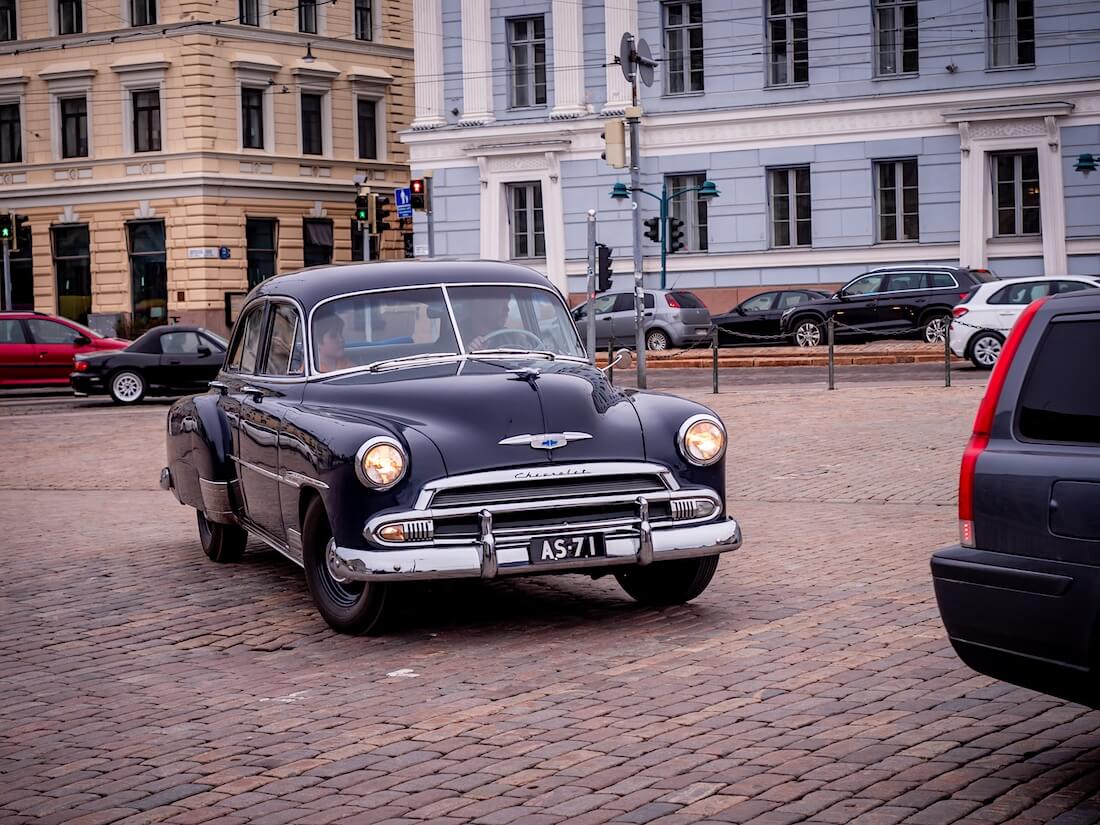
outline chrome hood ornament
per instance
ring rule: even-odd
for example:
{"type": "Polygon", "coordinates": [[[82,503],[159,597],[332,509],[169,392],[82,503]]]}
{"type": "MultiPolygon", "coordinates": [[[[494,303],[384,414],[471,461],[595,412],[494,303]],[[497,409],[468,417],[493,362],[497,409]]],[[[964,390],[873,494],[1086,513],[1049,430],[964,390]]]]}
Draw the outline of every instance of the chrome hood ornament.
{"type": "Polygon", "coordinates": [[[519,435],[506,438],[498,442],[499,445],[508,446],[518,446],[527,445],[534,449],[551,450],[566,446],[569,442],[585,440],[593,438],[591,434],[580,432],[565,432],[563,433],[547,433],[534,435],[530,434],[519,435]]]}

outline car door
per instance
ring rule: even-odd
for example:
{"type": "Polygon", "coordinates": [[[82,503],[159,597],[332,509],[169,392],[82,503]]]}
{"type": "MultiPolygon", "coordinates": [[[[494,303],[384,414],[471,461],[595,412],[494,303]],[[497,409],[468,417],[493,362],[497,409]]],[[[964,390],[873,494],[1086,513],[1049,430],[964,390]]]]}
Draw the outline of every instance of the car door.
{"type": "Polygon", "coordinates": [[[842,325],[838,330],[840,334],[859,334],[859,330],[872,331],[877,328],[879,321],[878,311],[880,297],[887,273],[877,272],[858,277],[845,286],[839,293],[840,303],[835,312],[837,323],[842,325]],[[843,329],[844,326],[860,328],[855,331],[843,329]]]}
{"type": "MultiPolygon", "coordinates": [[[[636,326],[634,299],[633,293],[617,293],[615,297],[615,302],[609,314],[610,322],[610,337],[618,344],[630,345],[634,343],[636,326]]],[[[649,298],[649,311],[652,316],[653,310],[652,293],[645,293],[645,297],[649,298]]]]}
{"type": "Polygon", "coordinates": [[[22,321],[17,318],[0,319],[0,385],[18,385],[32,380],[38,365],[37,352],[28,335],[22,321]]]}
{"type": "Polygon", "coordinates": [[[916,271],[890,272],[886,277],[877,310],[876,326],[883,331],[899,331],[916,327],[929,300],[930,292],[926,273],[916,271]]]}
{"type": "Polygon", "coordinates": [[[158,380],[153,382],[180,392],[205,389],[216,373],[216,367],[211,375],[211,365],[221,363],[221,353],[215,355],[210,342],[203,338],[194,330],[165,331],[160,337],[161,353],[158,362],[158,380]]]}
{"type": "Polygon", "coordinates": [[[79,351],[83,351],[89,341],[78,329],[51,319],[43,318],[29,318],[24,321],[33,341],[36,361],[35,378],[51,382],[66,383],[73,368],[75,355],[79,351]]]}
{"type": "Polygon", "coordinates": [[[800,291],[787,291],[779,293],[774,310],[766,314],[759,326],[759,335],[778,336],[782,333],[780,323],[783,313],[790,309],[811,301],[819,299],[826,296],[800,291]]]}
{"type": "Polygon", "coordinates": [[[988,303],[994,310],[986,320],[989,328],[1007,335],[1025,308],[1035,300],[1048,296],[1053,283],[1045,279],[1030,280],[1007,285],[990,297],[988,303]]]}
{"type": "MultiPolygon", "coordinates": [[[[616,294],[605,294],[596,296],[593,302],[594,309],[597,345],[604,343],[611,338],[612,323],[611,312],[617,298],[616,294]]],[[[589,320],[587,316],[587,303],[579,306],[575,311],[575,317],[582,342],[587,342],[587,331],[589,320]]]]}

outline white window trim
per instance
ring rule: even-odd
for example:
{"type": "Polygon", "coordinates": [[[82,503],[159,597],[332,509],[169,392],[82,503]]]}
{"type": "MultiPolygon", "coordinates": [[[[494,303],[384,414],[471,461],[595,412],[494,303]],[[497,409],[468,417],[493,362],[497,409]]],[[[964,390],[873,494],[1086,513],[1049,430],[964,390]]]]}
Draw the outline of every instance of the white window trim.
{"type": "MultiPolygon", "coordinates": [[[[133,0],[120,0],[120,13],[119,17],[125,27],[134,27],[132,16],[132,4],[133,0]]],[[[150,25],[160,25],[162,22],[161,17],[163,10],[161,0],[156,0],[156,11],[157,23],[150,25]]]]}
{"type": "Polygon", "coordinates": [[[813,210],[813,176],[812,163],[796,164],[766,167],[766,184],[768,231],[768,249],[784,250],[810,249],[814,247],[813,210]],[[788,215],[789,235],[789,243],[782,245],[776,243],[775,232],[774,201],[776,196],[774,190],[773,173],[784,172],[788,179],[788,193],[782,197],[787,198],[789,207],[788,215]],[[799,244],[797,240],[798,219],[797,214],[797,174],[790,174],[804,168],[810,176],[810,244],[799,244]]]}
{"type": "Polygon", "coordinates": [[[872,60],[872,76],[877,79],[888,79],[902,77],[914,77],[919,75],[920,49],[920,28],[918,3],[914,2],[913,6],[918,6],[918,15],[917,32],[918,42],[917,53],[918,69],[913,71],[905,71],[904,66],[904,38],[905,28],[903,22],[899,22],[897,30],[901,36],[901,41],[895,44],[895,57],[897,61],[897,69],[893,72],[886,72],[880,71],[879,64],[880,12],[887,8],[891,8],[904,19],[903,7],[907,3],[903,0],[897,0],[890,6],[882,6],[875,0],[871,0],[872,60]]]}
{"type": "Polygon", "coordinates": [[[139,62],[114,63],[111,67],[114,72],[119,75],[119,84],[123,91],[122,102],[123,115],[122,126],[123,154],[128,157],[144,157],[167,153],[171,142],[166,129],[168,102],[165,92],[165,78],[170,62],[163,59],[158,55],[152,55],[139,62]],[[133,130],[134,125],[133,92],[157,89],[159,94],[161,147],[159,151],[135,153],[134,149],[133,130]]]}
{"type": "MultiPolygon", "coordinates": [[[[706,253],[709,248],[709,229],[711,224],[708,204],[706,231],[702,232],[698,222],[698,213],[689,208],[696,205],[699,201],[699,192],[695,191],[669,202],[668,213],[669,218],[674,217],[673,212],[674,204],[687,205],[687,211],[678,210],[683,214],[685,245],[678,254],[706,253]],[[703,249],[700,242],[705,238],[708,249],[703,249]]],[[[664,174],[664,184],[669,195],[689,187],[672,188],[671,182],[677,178],[702,178],[703,181],[707,180],[707,172],[672,172],[664,174]]]]}
{"type": "Polygon", "coordinates": [[[353,114],[352,118],[353,134],[353,154],[357,162],[366,163],[383,163],[388,161],[389,151],[388,153],[387,109],[385,97],[357,91],[353,95],[353,114]],[[358,104],[360,100],[373,101],[375,106],[377,158],[364,158],[359,156],[359,129],[358,104]]]}
{"type": "MultiPolygon", "coordinates": [[[[259,17],[257,26],[243,23],[238,20],[236,24],[252,29],[261,29],[270,28],[269,22],[271,9],[270,6],[270,0],[257,0],[259,17]]],[[[240,14],[240,9],[239,0],[235,0],[237,6],[236,10],[238,18],[240,14]]]]}
{"type": "Polygon", "coordinates": [[[0,80],[0,105],[16,104],[19,108],[20,142],[22,157],[20,161],[0,164],[0,168],[8,169],[17,167],[28,163],[28,152],[25,95],[25,85],[27,81],[27,77],[18,77],[9,79],[0,80]]]}
{"type": "Polygon", "coordinates": [[[230,62],[236,73],[237,146],[240,153],[250,155],[261,155],[274,153],[275,148],[274,103],[274,77],[283,67],[274,61],[268,63],[266,58],[258,57],[252,59],[242,56],[230,62]],[[263,90],[263,120],[264,146],[260,149],[243,147],[243,128],[242,89],[245,87],[263,90]]]}
{"type": "Polygon", "coordinates": [[[297,118],[296,123],[297,154],[305,161],[314,160],[320,158],[332,158],[333,154],[332,135],[332,93],[331,86],[321,86],[299,85],[296,101],[297,118]],[[321,96],[322,100],[321,112],[322,150],[322,155],[308,154],[304,153],[303,140],[303,131],[302,94],[316,94],[321,96]]]}
{"type": "MultiPolygon", "coordinates": [[[[901,156],[890,158],[872,158],[873,217],[874,221],[873,233],[874,244],[916,244],[920,242],[920,163],[918,157],[908,156],[901,156]],[[892,240],[884,240],[881,236],[881,193],[880,178],[881,166],[888,164],[895,168],[895,193],[897,210],[894,217],[896,233],[900,236],[892,240]],[[917,208],[918,230],[917,238],[911,239],[900,237],[904,232],[904,194],[903,175],[898,175],[903,169],[902,164],[911,161],[916,163],[917,175],[917,208]]],[[[812,200],[812,182],[811,184],[811,202],[812,200]]]]}
{"type": "Polygon", "coordinates": [[[93,101],[92,88],[96,70],[91,67],[49,67],[39,73],[39,78],[46,80],[50,98],[49,102],[52,158],[57,162],[67,162],[80,163],[94,158],[93,101]],[[62,134],[61,99],[83,96],[86,102],[88,141],[88,154],[81,157],[66,158],[62,156],[62,134]]]}
{"type": "Polygon", "coordinates": [[[62,37],[81,36],[87,34],[87,5],[81,0],[82,30],[79,34],[68,34],[62,35],[60,32],[60,21],[58,13],[58,0],[47,0],[48,6],[49,30],[52,36],[62,37]]]}
{"type": "Polygon", "coordinates": [[[379,23],[379,19],[381,8],[380,3],[376,0],[370,0],[371,8],[371,38],[368,40],[362,40],[357,37],[355,7],[355,0],[348,0],[352,10],[350,35],[355,42],[362,43],[380,44],[383,31],[379,23]]]}
{"type": "Polygon", "coordinates": [[[303,32],[299,27],[299,10],[297,6],[300,0],[296,0],[292,8],[294,32],[308,36],[326,36],[327,26],[327,11],[330,3],[318,0],[316,7],[317,25],[317,29],[316,33],[303,32]]]}

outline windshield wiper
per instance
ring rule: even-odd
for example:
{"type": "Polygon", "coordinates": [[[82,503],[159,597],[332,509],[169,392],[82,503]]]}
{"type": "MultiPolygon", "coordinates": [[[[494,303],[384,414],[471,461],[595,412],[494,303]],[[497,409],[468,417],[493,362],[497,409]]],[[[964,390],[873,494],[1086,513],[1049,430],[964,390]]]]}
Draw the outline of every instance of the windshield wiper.
{"type": "Polygon", "coordinates": [[[457,357],[459,353],[451,352],[439,352],[435,353],[424,353],[395,358],[387,359],[371,363],[368,367],[368,371],[373,372],[379,371],[386,368],[396,368],[402,366],[411,364],[418,361],[442,358],[457,357]]]}
{"type": "Polygon", "coordinates": [[[474,350],[467,354],[472,357],[479,356],[534,356],[547,358],[549,360],[555,360],[557,356],[552,351],[529,350],[510,348],[495,348],[491,349],[474,350]]]}

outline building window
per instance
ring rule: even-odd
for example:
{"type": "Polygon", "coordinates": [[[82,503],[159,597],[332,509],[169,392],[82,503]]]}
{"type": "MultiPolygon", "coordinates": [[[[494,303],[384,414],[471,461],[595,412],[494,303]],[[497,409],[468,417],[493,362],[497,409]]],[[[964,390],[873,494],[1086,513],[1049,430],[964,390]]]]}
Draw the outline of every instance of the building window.
{"type": "Polygon", "coordinates": [[[666,67],[666,91],[669,95],[704,91],[703,29],[701,0],[664,3],[664,46],[666,67]]]}
{"type": "Polygon", "coordinates": [[[82,0],[58,0],[57,5],[58,35],[64,35],[77,34],[83,32],[82,0]]]}
{"type": "Polygon", "coordinates": [[[908,241],[919,241],[918,165],[916,159],[877,161],[875,166],[878,221],[877,229],[879,242],[908,241]]]}
{"type": "Polygon", "coordinates": [[[303,223],[303,234],[304,266],[328,265],[332,262],[333,248],[333,224],[331,220],[323,219],[305,219],[303,223]]]}
{"type": "Polygon", "coordinates": [[[918,16],[916,0],[875,0],[874,13],[875,37],[875,72],[879,77],[918,72],[918,16]]]}
{"type": "Polygon", "coordinates": [[[264,90],[259,88],[241,87],[241,98],[242,142],[243,148],[254,149],[265,149],[264,120],[264,90]]]}
{"type": "Polygon", "coordinates": [[[17,17],[16,4],[17,0],[0,0],[0,42],[7,41],[12,41],[18,39],[17,24],[17,17]]]}
{"type": "Polygon", "coordinates": [[[315,34],[318,32],[318,13],[317,0],[300,0],[298,7],[298,27],[300,32],[315,34]]]}
{"type": "Polygon", "coordinates": [[[377,101],[359,98],[357,104],[358,157],[362,159],[378,159],[377,109],[377,101]]]}
{"type": "Polygon", "coordinates": [[[323,102],[323,94],[313,93],[302,92],[301,97],[301,138],[303,154],[318,155],[323,155],[323,129],[322,124],[323,102]]]}
{"type": "Polygon", "coordinates": [[[1040,186],[1037,150],[1020,152],[997,154],[992,155],[994,192],[995,226],[995,236],[1002,237],[1041,234],[1040,186]]]}
{"type": "Polygon", "coordinates": [[[136,26],[153,25],[157,23],[157,0],[130,0],[131,21],[131,26],[136,26]]]}
{"type": "Polygon", "coordinates": [[[161,150],[161,116],[159,94],[159,90],[142,90],[132,92],[133,118],[133,140],[134,152],[148,152],[161,150]]]}
{"type": "Polygon", "coordinates": [[[167,319],[167,278],[164,221],[135,221],[127,224],[131,275],[132,319],[133,333],[137,334],[152,326],[165,323],[167,319]]]}
{"type": "Polygon", "coordinates": [[[510,251],[512,259],[545,258],[545,234],[541,182],[526,182],[507,185],[507,189],[511,242],[510,251]]]}
{"type": "Polygon", "coordinates": [[[261,0],[239,0],[239,15],[238,22],[242,25],[259,26],[260,12],[259,6],[261,0]]]}
{"type": "Polygon", "coordinates": [[[52,227],[51,232],[53,259],[57,286],[58,304],[57,308],[60,315],[86,325],[92,304],[92,293],[90,263],[90,236],[88,225],[62,225],[52,227]]]}
{"type": "Polygon", "coordinates": [[[705,182],[705,175],[701,174],[691,175],[671,175],[666,178],[666,191],[671,196],[678,192],[686,193],[669,201],[669,216],[683,222],[683,237],[684,251],[695,252],[706,251],[708,247],[708,220],[707,201],[699,197],[697,191],[686,192],[690,189],[698,189],[705,182]]]}
{"type": "Polygon", "coordinates": [[[63,158],[85,157],[89,155],[88,139],[87,98],[82,97],[64,98],[59,100],[61,127],[61,153],[63,158]]]}
{"type": "Polygon", "coordinates": [[[20,104],[16,103],[0,104],[0,163],[22,163],[21,124],[20,104]]]}
{"type": "MultiPolygon", "coordinates": [[[[34,274],[32,238],[32,231],[29,224],[25,224],[17,230],[18,250],[11,249],[10,256],[11,296],[11,309],[15,311],[30,311],[35,309],[34,294],[34,274]]],[[[6,306],[3,279],[0,277],[0,306],[6,306]]]]}
{"type": "Polygon", "coordinates": [[[988,18],[988,56],[989,66],[993,68],[1032,65],[1035,61],[1035,35],[1034,4],[1033,0],[988,0],[987,14],[988,18]]]}
{"type": "Polygon", "coordinates": [[[276,274],[277,248],[277,234],[278,222],[274,219],[246,218],[246,249],[248,288],[251,289],[264,280],[276,274]]]}
{"type": "Polygon", "coordinates": [[[543,16],[507,20],[511,98],[511,107],[517,108],[546,105],[547,96],[545,23],[543,16]]]}
{"type": "Polygon", "coordinates": [[[354,5],[354,15],[355,35],[356,39],[364,41],[369,41],[373,40],[373,5],[372,0],[355,0],[354,5]]]}
{"type": "Polygon", "coordinates": [[[767,23],[768,84],[774,86],[808,83],[808,41],[807,0],[767,0],[767,23]]]}
{"type": "Polygon", "coordinates": [[[771,245],[777,247],[808,246],[812,245],[810,171],[808,166],[790,168],[769,170],[769,192],[772,230],[771,245]]]}

